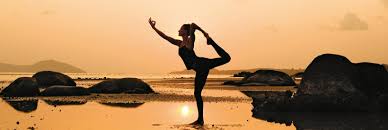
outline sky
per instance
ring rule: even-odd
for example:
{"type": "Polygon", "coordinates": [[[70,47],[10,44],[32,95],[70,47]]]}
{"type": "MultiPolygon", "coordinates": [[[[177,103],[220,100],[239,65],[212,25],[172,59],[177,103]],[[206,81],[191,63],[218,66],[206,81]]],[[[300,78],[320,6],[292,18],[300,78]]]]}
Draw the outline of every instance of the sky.
{"type": "MultiPolygon", "coordinates": [[[[210,34],[212,38],[231,55],[232,59],[230,63],[219,67],[217,69],[285,68],[305,68],[316,56],[326,53],[333,53],[346,56],[353,62],[365,62],[388,63],[388,0],[245,0],[198,0],[194,1],[180,0],[141,0],[135,1],[127,0],[0,0],[0,62],[15,64],[32,64],[39,61],[52,59],[68,63],[81,68],[88,72],[105,73],[122,73],[141,74],[164,73],[186,69],[178,54],[178,48],[158,36],[152,29],[148,23],[148,18],[152,17],[156,22],[156,27],[172,37],[179,39],[178,30],[182,24],[194,22],[210,34]]],[[[200,32],[196,32],[197,38],[195,45],[195,50],[198,56],[216,58],[217,54],[211,46],[206,45],[206,41],[200,32]]]]}

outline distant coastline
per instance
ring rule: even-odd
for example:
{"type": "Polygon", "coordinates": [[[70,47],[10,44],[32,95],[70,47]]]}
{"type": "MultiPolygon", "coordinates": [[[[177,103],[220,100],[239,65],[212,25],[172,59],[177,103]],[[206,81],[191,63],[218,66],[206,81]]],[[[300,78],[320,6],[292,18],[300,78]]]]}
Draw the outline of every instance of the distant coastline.
{"type": "Polygon", "coordinates": [[[43,60],[45,61],[40,61],[34,64],[30,65],[17,65],[4,63],[0,63],[0,72],[17,72],[34,73],[40,71],[55,71],[65,73],[86,73],[86,71],[72,65],[58,61],[52,60],[43,60]]]}
{"type": "MultiPolygon", "coordinates": [[[[274,70],[283,72],[288,74],[289,75],[293,75],[299,72],[303,72],[305,70],[303,69],[282,69],[266,68],[255,68],[253,69],[244,69],[228,70],[220,70],[214,69],[210,70],[210,74],[217,75],[231,75],[244,71],[250,72],[254,72],[261,69],[270,70],[274,70]]],[[[196,73],[192,70],[183,70],[181,71],[175,71],[168,73],[171,74],[194,74],[196,73]]]]}

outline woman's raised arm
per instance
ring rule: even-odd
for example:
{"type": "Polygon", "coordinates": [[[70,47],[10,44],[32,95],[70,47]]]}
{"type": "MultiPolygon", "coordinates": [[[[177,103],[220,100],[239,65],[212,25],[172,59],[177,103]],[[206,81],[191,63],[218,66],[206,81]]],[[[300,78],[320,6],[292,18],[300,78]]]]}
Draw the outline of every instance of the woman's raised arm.
{"type": "Polygon", "coordinates": [[[207,32],[204,31],[204,30],[194,23],[192,23],[193,27],[196,29],[197,29],[203,33],[203,34],[207,39],[210,38],[207,32]]]}
{"type": "Polygon", "coordinates": [[[150,18],[149,19],[149,23],[151,26],[158,34],[160,36],[164,39],[175,45],[180,46],[181,41],[173,38],[166,35],[158,29],[155,27],[156,23],[156,21],[155,21],[150,18]]]}

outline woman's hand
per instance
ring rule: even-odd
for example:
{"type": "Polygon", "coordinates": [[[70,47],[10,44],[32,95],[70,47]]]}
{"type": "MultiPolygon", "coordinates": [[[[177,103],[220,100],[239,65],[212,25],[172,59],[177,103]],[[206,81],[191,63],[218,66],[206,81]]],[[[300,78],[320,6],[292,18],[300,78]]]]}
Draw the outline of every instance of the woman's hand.
{"type": "Polygon", "coordinates": [[[209,34],[207,32],[203,31],[202,34],[203,32],[204,37],[208,38],[206,39],[210,38],[209,34]]]}
{"type": "Polygon", "coordinates": [[[193,29],[198,29],[200,27],[194,23],[192,23],[191,26],[193,29]]]}
{"type": "Polygon", "coordinates": [[[203,34],[207,39],[210,38],[208,33],[206,32],[197,25],[198,24],[192,23],[191,25],[193,29],[197,29],[203,33],[203,34]]]}
{"type": "Polygon", "coordinates": [[[157,21],[152,20],[150,16],[149,20],[150,21],[148,21],[152,28],[155,28],[156,22],[157,21]]]}

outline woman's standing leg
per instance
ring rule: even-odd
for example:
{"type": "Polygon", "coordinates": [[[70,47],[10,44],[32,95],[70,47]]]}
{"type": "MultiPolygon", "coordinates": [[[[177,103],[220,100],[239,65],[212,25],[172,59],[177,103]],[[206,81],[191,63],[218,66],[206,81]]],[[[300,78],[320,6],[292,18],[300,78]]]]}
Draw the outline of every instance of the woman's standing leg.
{"type": "Polygon", "coordinates": [[[198,113],[198,117],[197,121],[196,121],[191,124],[197,124],[202,125],[204,124],[203,111],[203,101],[201,95],[201,93],[205,85],[209,71],[208,69],[204,69],[202,70],[198,70],[196,71],[195,82],[195,86],[194,95],[196,100],[198,113]]]}

